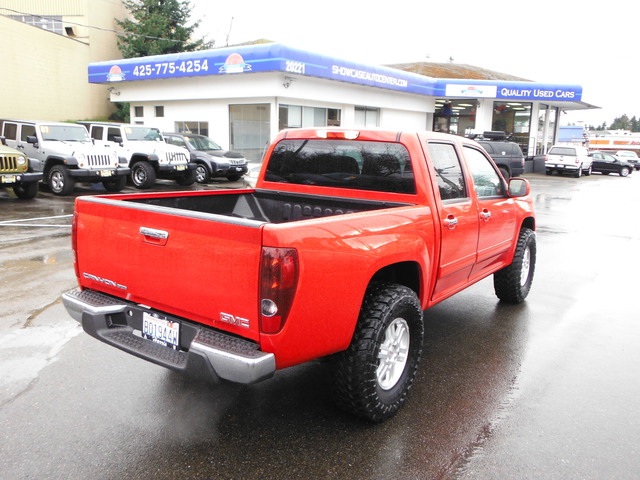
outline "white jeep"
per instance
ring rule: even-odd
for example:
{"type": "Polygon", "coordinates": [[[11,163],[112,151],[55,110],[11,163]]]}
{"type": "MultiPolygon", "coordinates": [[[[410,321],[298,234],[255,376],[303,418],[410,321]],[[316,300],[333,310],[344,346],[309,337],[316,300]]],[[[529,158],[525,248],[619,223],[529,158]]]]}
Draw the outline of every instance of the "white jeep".
{"type": "Polygon", "coordinates": [[[80,122],[86,127],[91,138],[98,143],[110,145],[128,160],[129,164],[131,180],[135,187],[142,189],[150,188],[158,178],[175,180],[179,185],[186,186],[193,184],[196,179],[196,164],[190,161],[192,155],[186,149],[171,145],[165,142],[159,129],[141,125],[112,123],[80,122]]]}

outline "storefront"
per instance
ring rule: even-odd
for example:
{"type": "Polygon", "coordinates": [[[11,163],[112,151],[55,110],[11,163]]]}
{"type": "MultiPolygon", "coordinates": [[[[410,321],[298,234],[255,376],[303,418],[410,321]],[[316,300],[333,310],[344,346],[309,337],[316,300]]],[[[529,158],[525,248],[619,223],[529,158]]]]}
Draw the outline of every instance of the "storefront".
{"type": "Polygon", "coordinates": [[[274,43],[159,56],[117,60],[89,64],[89,83],[108,85],[111,101],[131,103],[131,122],[157,126],[166,131],[189,131],[208,135],[225,147],[243,152],[252,160],[259,161],[266,146],[280,129],[312,126],[379,127],[392,129],[441,130],[461,135],[489,130],[499,130],[511,133],[529,154],[538,153],[554,138],[559,110],[590,107],[581,101],[582,89],[576,85],[555,85],[526,82],[438,79],[381,66],[367,65],[313,53],[274,43]]]}

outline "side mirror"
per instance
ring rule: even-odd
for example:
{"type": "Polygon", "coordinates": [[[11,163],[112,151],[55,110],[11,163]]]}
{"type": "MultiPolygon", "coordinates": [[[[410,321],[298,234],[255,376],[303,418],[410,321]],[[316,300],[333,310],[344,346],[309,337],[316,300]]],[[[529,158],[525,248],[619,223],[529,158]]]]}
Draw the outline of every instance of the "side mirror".
{"type": "Polygon", "coordinates": [[[3,145],[7,146],[6,139],[6,137],[4,136],[0,136],[0,143],[3,145]]]}
{"type": "Polygon", "coordinates": [[[113,139],[113,141],[117,143],[122,144],[122,137],[120,136],[114,136],[113,139]]]}
{"type": "Polygon", "coordinates": [[[508,184],[508,193],[510,197],[521,197],[529,195],[530,191],[530,185],[528,181],[523,178],[516,177],[509,179],[508,184]]]}
{"type": "Polygon", "coordinates": [[[26,139],[27,139],[27,143],[32,144],[36,147],[37,147],[37,137],[35,136],[27,136],[26,139]]]}

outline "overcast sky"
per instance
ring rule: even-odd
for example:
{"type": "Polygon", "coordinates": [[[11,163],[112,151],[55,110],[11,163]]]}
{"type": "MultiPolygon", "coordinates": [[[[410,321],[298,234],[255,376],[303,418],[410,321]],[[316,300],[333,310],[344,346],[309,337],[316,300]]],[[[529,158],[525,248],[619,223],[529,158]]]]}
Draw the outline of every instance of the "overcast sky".
{"type": "Polygon", "coordinates": [[[387,2],[337,0],[237,0],[225,2],[206,0],[190,0],[194,7],[192,20],[201,19],[199,32],[218,47],[264,38],[318,53],[370,64],[386,64],[419,61],[448,62],[451,57],[455,63],[473,65],[541,82],[578,84],[583,87],[583,101],[603,108],[592,112],[577,112],[563,116],[562,123],[582,120],[595,125],[610,121],[623,114],[640,117],[640,56],[637,51],[640,38],[639,8],[632,3],[623,6],[623,2],[592,2],[565,0],[506,1],[502,0],[434,2],[410,0],[395,0],[387,2]]]}

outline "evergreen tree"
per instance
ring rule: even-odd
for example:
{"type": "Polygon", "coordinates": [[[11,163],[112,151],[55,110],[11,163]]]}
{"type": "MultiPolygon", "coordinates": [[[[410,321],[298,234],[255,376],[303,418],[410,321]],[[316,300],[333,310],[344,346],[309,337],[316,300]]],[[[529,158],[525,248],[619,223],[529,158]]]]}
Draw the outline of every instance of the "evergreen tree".
{"type": "Polygon", "coordinates": [[[116,20],[117,25],[126,33],[118,36],[118,46],[124,58],[128,58],[184,52],[200,50],[206,46],[204,39],[192,39],[195,29],[199,26],[199,21],[187,26],[192,9],[191,3],[187,0],[123,0],[123,4],[130,13],[131,19],[116,20]]]}

